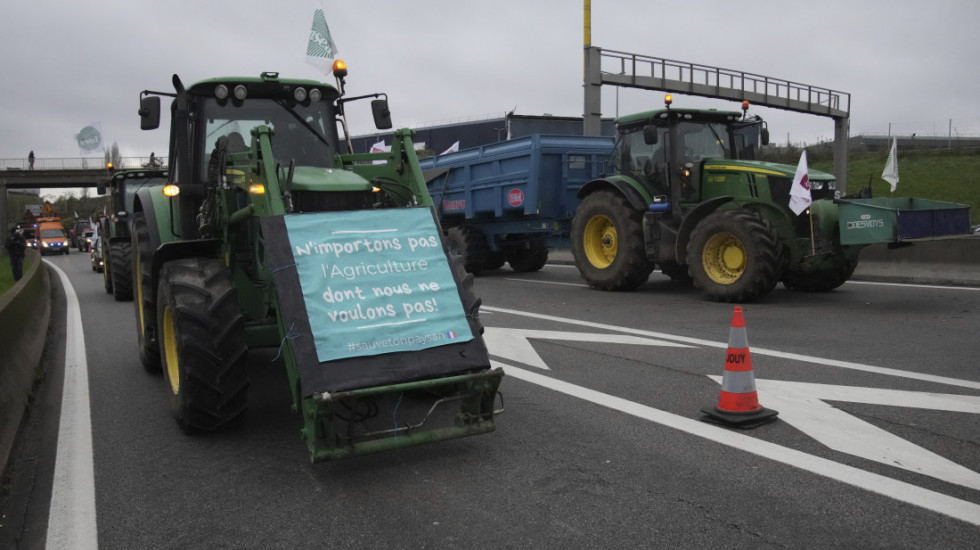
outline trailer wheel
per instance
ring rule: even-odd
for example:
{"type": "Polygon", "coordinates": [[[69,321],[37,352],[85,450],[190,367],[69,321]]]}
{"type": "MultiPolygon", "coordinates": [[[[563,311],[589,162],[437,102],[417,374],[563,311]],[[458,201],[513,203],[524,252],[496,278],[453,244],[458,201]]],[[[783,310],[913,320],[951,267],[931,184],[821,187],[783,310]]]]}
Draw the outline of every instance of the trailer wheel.
{"type": "Polygon", "coordinates": [[[152,373],[157,373],[161,371],[161,363],[160,352],[156,339],[156,319],[154,306],[155,290],[151,286],[151,271],[153,251],[150,244],[149,233],[143,212],[136,212],[132,220],[132,249],[136,251],[132,256],[133,263],[131,271],[134,280],[136,323],[138,335],[139,357],[145,370],[152,373]]]}
{"type": "Polygon", "coordinates": [[[132,262],[131,254],[132,246],[130,242],[123,241],[110,246],[110,269],[112,281],[112,291],[116,301],[127,301],[133,299],[133,293],[132,274],[131,270],[132,262]]]}
{"type": "Polygon", "coordinates": [[[165,376],[170,392],[173,416],[184,432],[190,434],[229,427],[241,421],[246,413],[249,381],[247,374],[247,347],[244,332],[244,324],[230,272],[221,260],[209,258],[189,258],[168,262],[161,270],[159,290],[157,296],[157,322],[165,376]]]}
{"type": "Polygon", "coordinates": [[[783,278],[783,284],[788,290],[806,292],[828,292],[839,287],[851,278],[857,266],[857,259],[850,260],[842,256],[838,256],[833,267],[808,273],[787,271],[783,278]]]}
{"type": "Polygon", "coordinates": [[[660,263],[661,271],[665,276],[669,277],[672,281],[679,282],[690,282],[691,278],[686,265],[680,264],[675,261],[665,261],[660,263]]]}
{"type": "Polygon", "coordinates": [[[468,225],[459,225],[449,229],[446,238],[446,242],[449,252],[462,257],[465,270],[476,275],[485,269],[491,255],[489,246],[480,230],[468,225]]]}
{"type": "Polygon", "coordinates": [[[582,276],[592,288],[617,291],[633,289],[646,282],[655,265],[647,259],[642,231],[642,213],[633,209],[622,195],[609,191],[599,191],[587,196],[578,207],[572,221],[572,250],[576,266],[582,276]]]}
{"type": "Polygon", "coordinates": [[[512,269],[517,273],[537,271],[544,267],[548,259],[548,250],[545,240],[541,238],[532,238],[520,244],[527,246],[518,246],[508,249],[506,254],[506,258],[512,269]]]}
{"type": "Polygon", "coordinates": [[[506,255],[502,252],[491,252],[484,265],[484,270],[495,270],[501,268],[507,261],[506,255]]]}
{"type": "Polygon", "coordinates": [[[711,300],[723,302],[748,302],[763,298],[773,289],[778,281],[782,262],[781,247],[777,237],[768,222],[756,213],[745,209],[736,209],[715,212],[704,219],[693,229],[687,250],[689,271],[695,285],[711,300]]]}

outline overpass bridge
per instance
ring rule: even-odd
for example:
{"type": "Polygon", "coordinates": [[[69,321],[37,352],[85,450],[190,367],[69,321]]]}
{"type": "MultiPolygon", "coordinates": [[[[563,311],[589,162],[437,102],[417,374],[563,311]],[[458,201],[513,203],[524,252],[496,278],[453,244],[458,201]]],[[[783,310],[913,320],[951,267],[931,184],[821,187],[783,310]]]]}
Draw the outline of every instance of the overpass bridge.
{"type": "Polygon", "coordinates": [[[591,45],[587,29],[584,57],[585,116],[583,131],[585,135],[599,135],[601,127],[601,86],[606,85],[653,90],[737,101],[747,100],[756,105],[831,118],[834,123],[834,173],[839,191],[846,192],[847,182],[847,147],[849,125],[850,93],[757,74],[639,54],[602,49],[591,45]]]}
{"type": "MultiPolygon", "coordinates": [[[[94,187],[100,182],[108,180],[110,173],[106,167],[104,159],[97,157],[79,157],[77,158],[35,158],[32,166],[27,158],[0,159],[0,227],[5,236],[9,227],[7,216],[7,191],[12,189],[73,188],[87,188],[94,187]]],[[[149,157],[124,157],[116,160],[115,169],[129,169],[147,167],[149,163],[149,157]]],[[[168,159],[156,157],[165,165],[168,159]]]]}

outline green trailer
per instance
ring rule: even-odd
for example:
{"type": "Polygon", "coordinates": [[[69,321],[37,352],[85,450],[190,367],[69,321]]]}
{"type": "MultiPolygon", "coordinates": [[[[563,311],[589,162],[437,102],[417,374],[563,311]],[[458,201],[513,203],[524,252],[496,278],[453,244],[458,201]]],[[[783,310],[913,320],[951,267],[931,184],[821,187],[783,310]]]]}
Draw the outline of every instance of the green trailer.
{"type": "Polygon", "coordinates": [[[901,243],[963,235],[970,233],[970,206],[961,204],[917,198],[882,197],[863,199],[838,199],[840,238],[842,245],[862,245],[880,243],[901,243]]]}

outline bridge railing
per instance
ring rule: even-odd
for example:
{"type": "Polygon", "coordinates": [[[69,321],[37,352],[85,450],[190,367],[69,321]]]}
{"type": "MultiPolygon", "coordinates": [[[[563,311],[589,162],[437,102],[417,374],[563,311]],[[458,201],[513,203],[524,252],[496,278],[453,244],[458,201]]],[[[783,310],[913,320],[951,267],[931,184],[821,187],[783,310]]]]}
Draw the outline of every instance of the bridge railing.
{"type": "MultiPolygon", "coordinates": [[[[68,170],[91,169],[103,169],[106,161],[100,157],[49,158],[36,157],[32,169],[41,170],[68,170]]],[[[129,169],[147,167],[150,161],[149,157],[140,157],[123,157],[117,160],[115,169],[129,169]]],[[[32,168],[27,157],[20,158],[0,158],[0,170],[28,170],[32,168]]],[[[161,162],[163,167],[167,165],[167,157],[155,157],[156,161],[161,162]]]]}

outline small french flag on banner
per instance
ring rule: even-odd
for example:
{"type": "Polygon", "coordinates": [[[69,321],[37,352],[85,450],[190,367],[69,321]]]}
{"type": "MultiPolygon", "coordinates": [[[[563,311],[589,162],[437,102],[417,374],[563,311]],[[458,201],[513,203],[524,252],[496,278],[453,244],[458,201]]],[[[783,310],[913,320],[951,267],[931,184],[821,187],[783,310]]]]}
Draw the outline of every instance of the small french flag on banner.
{"type": "Polygon", "coordinates": [[[457,337],[457,333],[455,331],[451,331],[446,333],[446,337],[450,339],[454,339],[457,337]]]}

